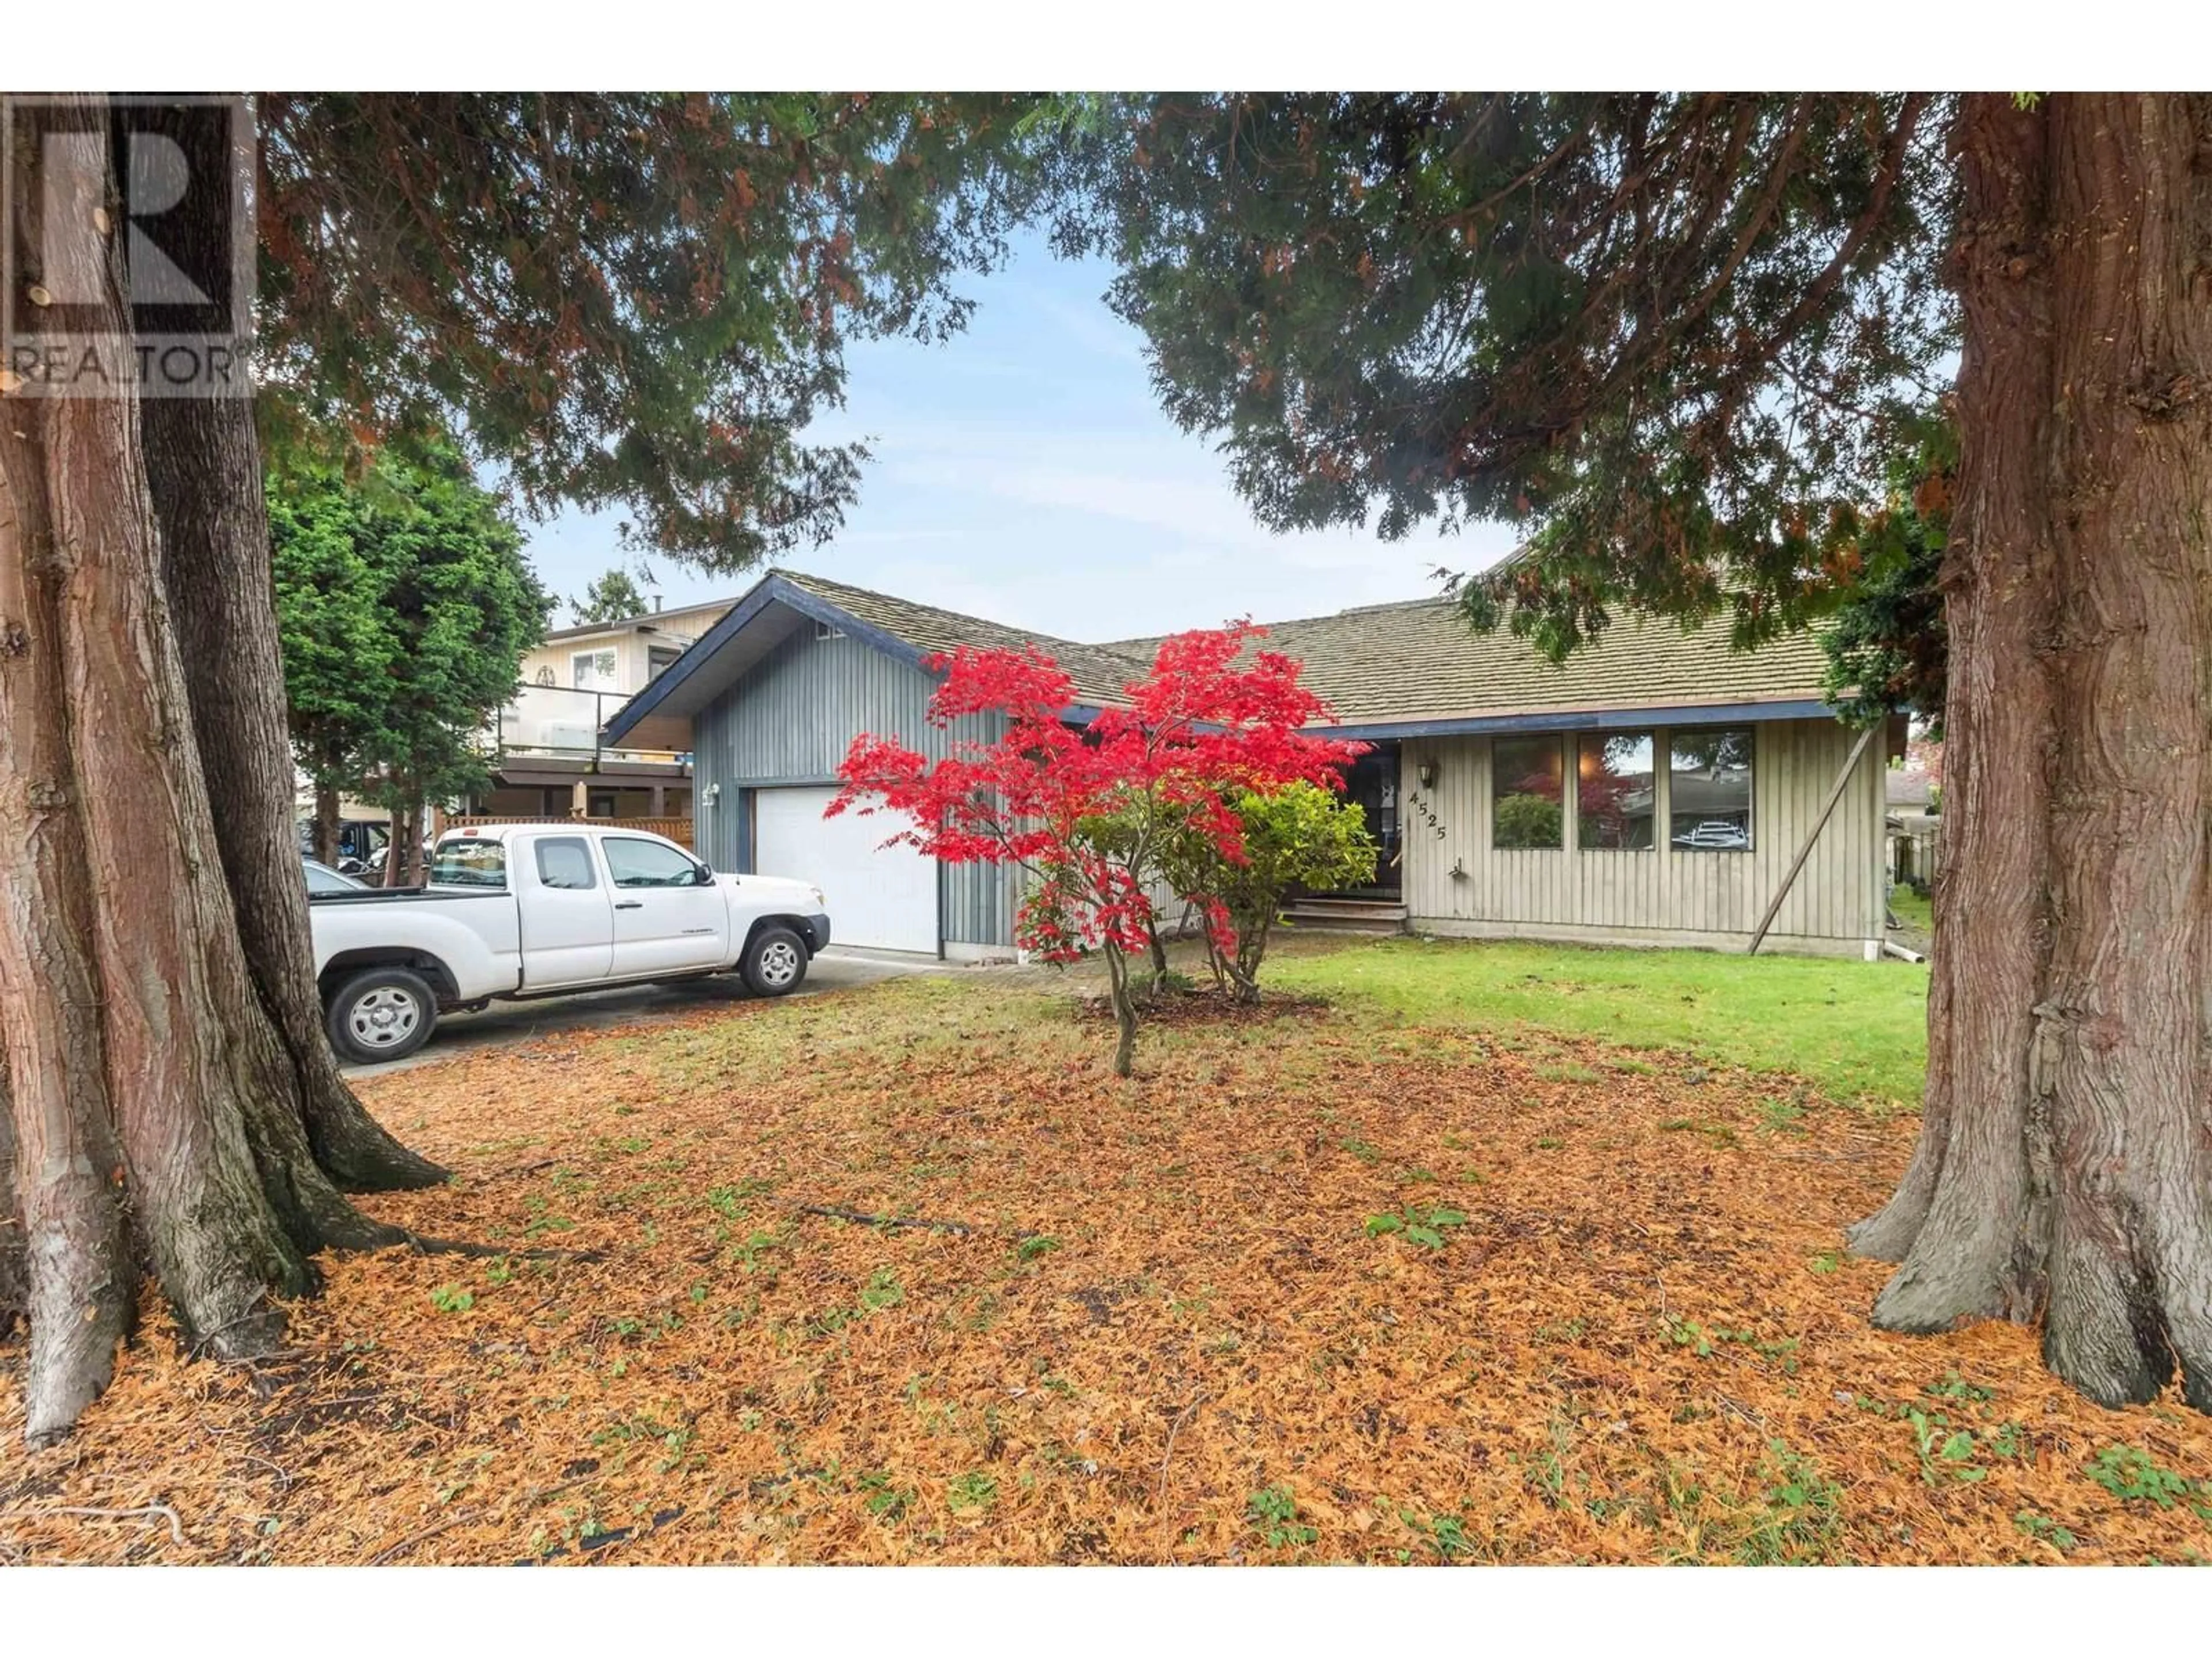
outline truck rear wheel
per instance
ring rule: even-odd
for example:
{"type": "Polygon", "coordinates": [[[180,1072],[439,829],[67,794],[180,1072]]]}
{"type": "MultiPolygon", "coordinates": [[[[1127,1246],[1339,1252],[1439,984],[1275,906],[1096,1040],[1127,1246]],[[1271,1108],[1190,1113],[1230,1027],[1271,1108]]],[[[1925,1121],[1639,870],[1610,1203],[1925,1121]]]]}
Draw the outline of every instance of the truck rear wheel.
{"type": "Polygon", "coordinates": [[[344,981],[329,1000],[325,1029],[340,1057],[357,1062],[372,1063],[401,1059],[418,1050],[436,1026],[438,1011],[434,993],[420,975],[407,968],[390,966],[368,969],[344,981]]]}
{"type": "Polygon", "coordinates": [[[787,927],[775,926],[761,927],[748,942],[739,968],[746,986],[757,996],[775,997],[788,994],[803,982],[807,969],[807,951],[798,935],[787,927]]]}

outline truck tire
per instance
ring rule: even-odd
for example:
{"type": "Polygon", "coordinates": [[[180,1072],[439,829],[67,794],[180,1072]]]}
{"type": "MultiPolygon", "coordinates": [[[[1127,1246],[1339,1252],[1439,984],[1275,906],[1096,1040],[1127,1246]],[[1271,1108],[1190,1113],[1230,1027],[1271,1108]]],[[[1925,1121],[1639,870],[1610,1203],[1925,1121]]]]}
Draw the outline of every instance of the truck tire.
{"type": "Polygon", "coordinates": [[[401,1059],[417,1051],[436,1027],[438,1011],[434,992],[419,975],[404,967],[387,966],[368,969],[343,982],[329,1000],[325,1026],[333,1047],[342,1059],[364,1064],[401,1059]]]}
{"type": "Polygon", "coordinates": [[[778,997],[788,994],[804,981],[807,967],[807,951],[797,933],[780,925],[760,927],[747,943],[740,964],[740,973],[748,988],[760,997],[778,997]]]}

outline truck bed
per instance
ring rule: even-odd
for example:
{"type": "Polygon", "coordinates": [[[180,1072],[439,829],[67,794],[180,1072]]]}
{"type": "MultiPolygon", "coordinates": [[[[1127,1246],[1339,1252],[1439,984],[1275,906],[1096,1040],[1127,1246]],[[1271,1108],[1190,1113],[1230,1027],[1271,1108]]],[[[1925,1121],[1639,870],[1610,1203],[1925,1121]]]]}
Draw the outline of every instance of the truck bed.
{"type": "Polygon", "coordinates": [[[472,890],[453,886],[418,885],[396,888],[368,888],[355,890],[309,893],[310,906],[356,906],[404,900],[462,900],[510,897],[507,889],[490,887],[472,890]]]}

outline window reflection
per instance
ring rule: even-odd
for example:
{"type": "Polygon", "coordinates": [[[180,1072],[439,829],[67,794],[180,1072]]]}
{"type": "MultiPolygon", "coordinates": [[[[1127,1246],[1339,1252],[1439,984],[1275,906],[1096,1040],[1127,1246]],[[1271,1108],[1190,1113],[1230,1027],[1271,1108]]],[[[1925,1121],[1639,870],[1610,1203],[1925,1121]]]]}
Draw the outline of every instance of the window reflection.
{"type": "Polygon", "coordinates": [[[1686,731],[1670,733],[1670,842],[1674,849],[1687,851],[1744,851],[1752,849],[1753,736],[1751,727],[1686,731]]]}
{"type": "Polygon", "coordinates": [[[1493,844],[1498,849],[1557,849],[1563,847],[1563,743],[1558,737],[1534,736],[1495,738],[1492,748],[1493,844]]]}
{"type": "Polygon", "coordinates": [[[1654,846],[1654,735],[1650,732],[1583,737],[1577,742],[1577,846],[1583,850],[1649,850],[1654,846]]]}

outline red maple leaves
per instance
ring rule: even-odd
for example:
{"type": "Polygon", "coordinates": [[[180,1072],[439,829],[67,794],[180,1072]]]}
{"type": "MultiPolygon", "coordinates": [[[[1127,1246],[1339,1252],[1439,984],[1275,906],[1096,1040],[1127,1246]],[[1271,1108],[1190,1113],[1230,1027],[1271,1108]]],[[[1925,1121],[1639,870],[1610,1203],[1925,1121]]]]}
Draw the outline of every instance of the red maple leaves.
{"type": "MultiPolygon", "coordinates": [[[[1224,629],[1182,633],[1162,643],[1149,675],[1124,687],[1127,702],[1080,724],[1073,711],[1080,700],[1072,678],[1041,651],[963,648],[924,665],[944,677],[928,710],[931,724],[952,735],[934,759],[892,737],[860,736],[839,770],[844,787],[829,811],[890,811],[907,821],[885,843],[907,843],[945,862],[1015,863],[1031,878],[1017,928],[1018,943],[1052,961],[1069,961],[1094,948],[1116,954],[1145,951],[1158,924],[1158,854],[1168,835],[1195,828],[1231,863],[1245,863],[1240,822],[1229,803],[1237,790],[1267,791],[1299,780],[1340,789],[1340,768],[1365,748],[1304,729],[1330,717],[1322,699],[1300,683],[1300,664],[1276,652],[1248,649],[1266,630],[1242,621],[1224,629]]],[[[1201,904],[1218,937],[1229,925],[1218,902],[1203,894],[1180,896],[1201,904]]]]}

